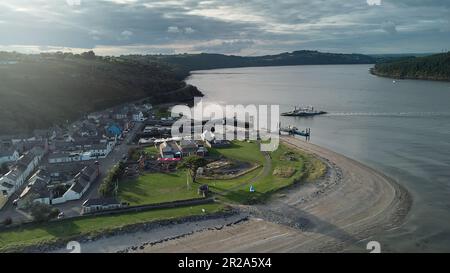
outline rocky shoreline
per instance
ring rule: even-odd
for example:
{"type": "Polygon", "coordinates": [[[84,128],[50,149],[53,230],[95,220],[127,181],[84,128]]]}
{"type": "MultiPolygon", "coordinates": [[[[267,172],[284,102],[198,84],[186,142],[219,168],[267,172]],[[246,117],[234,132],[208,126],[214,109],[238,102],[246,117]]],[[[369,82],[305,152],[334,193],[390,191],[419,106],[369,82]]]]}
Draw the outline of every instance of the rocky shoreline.
{"type": "MultiPolygon", "coordinates": [[[[228,211],[210,215],[197,216],[133,225],[99,235],[71,238],[82,244],[82,252],[119,252],[123,253],[146,252],[290,252],[358,252],[365,249],[364,241],[388,230],[398,228],[405,220],[412,204],[412,198],[406,189],[388,177],[360,163],[318,146],[292,138],[283,138],[286,144],[318,157],[328,166],[325,176],[313,183],[300,183],[276,193],[268,203],[251,206],[238,206],[228,211]]],[[[68,252],[65,247],[68,240],[27,248],[25,252],[68,252]]]]}
{"type": "Polygon", "coordinates": [[[147,232],[159,228],[182,224],[208,220],[221,219],[232,217],[237,215],[241,212],[235,209],[231,209],[226,211],[211,214],[192,216],[180,218],[157,221],[151,221],[153,222],[135,224],[112,230],[98,234],[87,234],[73,237],[69,239],[60,240],[53,242],[48,242],[19,249],[14,249],[8,250],[12,252],[39,253],[54,252],[67,252],[66,247],[67,243],[71,241],[79,242],[81,245],[117,236],[121,236],[136,232],[147,232]]]}
{"type": "Polygon", "coordinates": [[[417,80],[436,81],[440,81],[449,82],[450,80],[449,78],[443,77],[424,76],[416,75],[402,75],[396,74],[384,73],[379,71],[374,68],[371,68],[370,71],[371,74],[376,76],[400,80],[417,80]]]}
{"type": "MultiPolygon", "coordinates": [[[[249,207],[241,205],[241,210],[246,212],[251,216],[248,221],[226,227],[220,230],[206,230],[171,240],[167,240],[137,248],[133,252],[284,252],[367,252],[366,245],[368,240],[377,240],[379,236],[390,230],[400,227],[406,219],[413,200],[406,189],[387,176],[358,162],[324,148],[293,138],[283,138],[284,143],[321,158],[328,166],[327,175],[315,183],[301,183],[278,193],[278,198],[274,198],[267,203],[249,207]]],[[[387,246],[383,245],[384,252],[394,252],[387,246]]]]}

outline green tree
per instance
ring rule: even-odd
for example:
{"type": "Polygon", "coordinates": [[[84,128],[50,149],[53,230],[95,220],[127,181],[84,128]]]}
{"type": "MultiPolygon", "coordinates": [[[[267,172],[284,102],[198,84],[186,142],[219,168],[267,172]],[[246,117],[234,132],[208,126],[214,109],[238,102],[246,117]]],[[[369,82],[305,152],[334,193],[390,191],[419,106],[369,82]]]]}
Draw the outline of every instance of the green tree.
{"type": "Polygon", "coordinates": [[[196,181],[197,170],[201,167],[203,167],[207,165],[207,161],[202,157],[200,157],[196,155],[192,156],[190,156],[185,158],[179,163],[177,167],[180,169],[184,169],[188,170],[193,182],[195,183],[196,181]]]}
{"type": "Polygon", "coordinates": [[[92,51],[84,52],[82,53],[81,56],[86,59],[95,59],[96,56],[94,52],[91,50],[92,51]]]}
{"type": "Polygon", "coordinates": [[[119,163],[110,170],[105,178],[99,188],[99,192],[102,197],[111,197],[115,195],[117,190],[118,183],[124,174],[125,170],[125,165],[121,160],[119,163]]]}
{"type": "Polygon", "coordinates": [[[50,205],[38,202],[36,202],[31,205],[30,210],[31,215],[36,222],[43,222],[48,221],[57,217],[59,213],[59,210],[55,208],[52,208],[50,205]]]}

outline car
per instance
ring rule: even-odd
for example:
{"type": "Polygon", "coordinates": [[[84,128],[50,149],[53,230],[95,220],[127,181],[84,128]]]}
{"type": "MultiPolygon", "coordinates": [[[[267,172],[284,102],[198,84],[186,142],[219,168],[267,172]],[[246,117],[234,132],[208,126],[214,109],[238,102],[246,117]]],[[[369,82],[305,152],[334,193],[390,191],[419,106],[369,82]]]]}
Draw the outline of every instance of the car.
{"type": "Polygon", "coordinates": [[[65,217],[65,216],[64,212],[60,212],[57,217],[59,219],[61,219],[65,217]]]}

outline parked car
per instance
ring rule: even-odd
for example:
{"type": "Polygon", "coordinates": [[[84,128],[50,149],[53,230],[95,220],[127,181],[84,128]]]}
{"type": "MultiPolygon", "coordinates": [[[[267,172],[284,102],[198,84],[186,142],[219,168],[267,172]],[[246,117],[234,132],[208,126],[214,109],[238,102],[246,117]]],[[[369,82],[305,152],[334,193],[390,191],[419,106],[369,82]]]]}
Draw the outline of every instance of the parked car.
{"type": "Polygon", "coordinates": [[[65,216],[64,212],[60,212],[57,217],[57,219],[61,219],[65,217],[65,216]]]}

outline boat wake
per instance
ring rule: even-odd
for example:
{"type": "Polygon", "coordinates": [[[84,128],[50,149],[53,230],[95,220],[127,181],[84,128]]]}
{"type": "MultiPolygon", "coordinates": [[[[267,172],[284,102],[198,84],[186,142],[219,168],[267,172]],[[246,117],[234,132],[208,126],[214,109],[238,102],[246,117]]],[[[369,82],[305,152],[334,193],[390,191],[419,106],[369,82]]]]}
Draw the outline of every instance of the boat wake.
{"type": "Polygon", "coordinates": [[[337,117],[342,116],[364,116],[391,117],[450,117],[450,112],[331,112],[325,115],[326,116],[332,117],[335,116],[337,117]]]}

